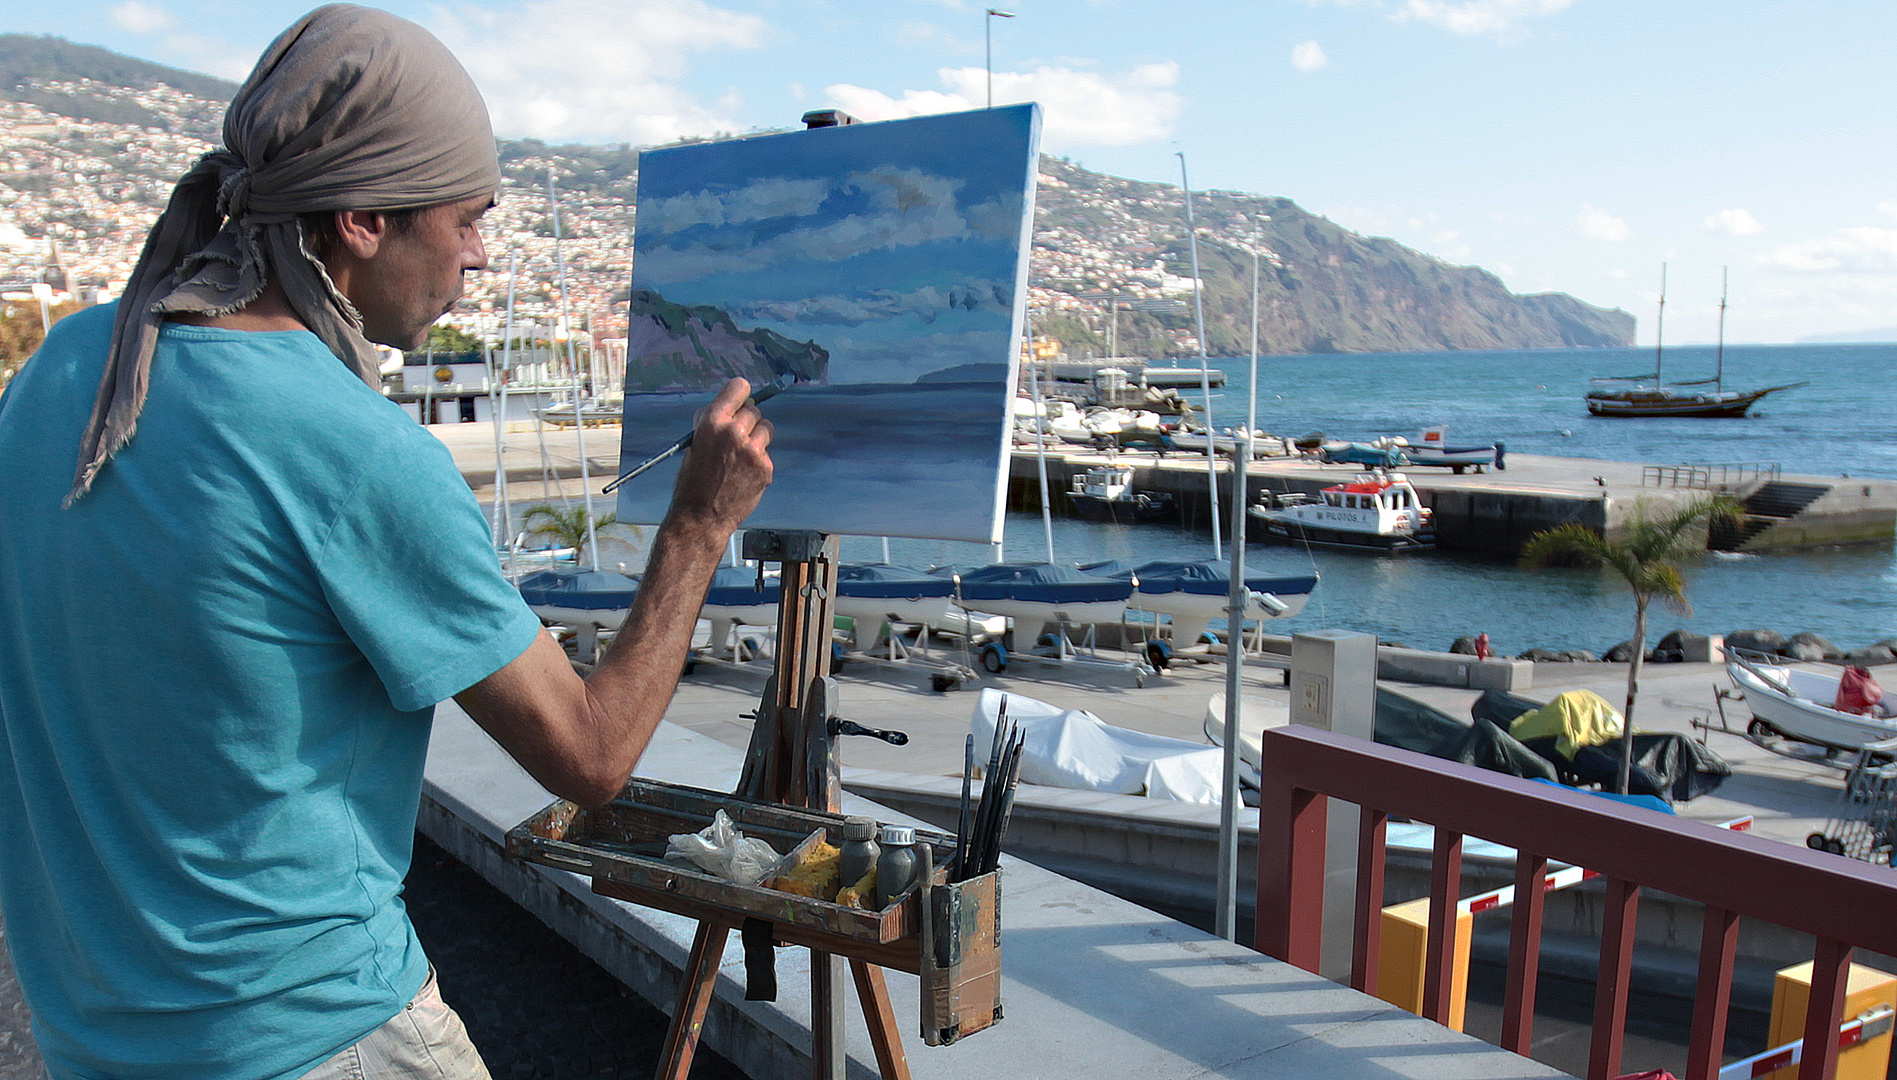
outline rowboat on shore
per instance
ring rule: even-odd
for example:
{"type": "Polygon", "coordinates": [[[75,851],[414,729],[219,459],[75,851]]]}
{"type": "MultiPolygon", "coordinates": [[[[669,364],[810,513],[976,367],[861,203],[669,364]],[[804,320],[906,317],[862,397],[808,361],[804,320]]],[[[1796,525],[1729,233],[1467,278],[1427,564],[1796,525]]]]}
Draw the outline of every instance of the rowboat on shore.
{"type": "Polygon", "coordinates": [[[1480,472],[1492,467],[1499,471],[1505,469],[1505,448],[1502,442],[1474,445],[1451,446],[1446,439],[1446,428],[1440,425],[1424,429],[1419,440],[1415,442],[1399,439],[1395,442],[1412,465],[1446,467],[1459,475],[1471,467],[1480,472]]]}
{"type": "Polygon", "coordinates": [[[1863,714],[1836,709],[1843,672],[1833,673],[1748,660],[1734,652],[1728,652],[1728,676],[1744,698],[1755,719],[1749,731],[1753,736],[1778,735],[1839,750],[1856,751],[1870,743],[1897,737],[1897,692],[1887,692],[1863,714]]]}

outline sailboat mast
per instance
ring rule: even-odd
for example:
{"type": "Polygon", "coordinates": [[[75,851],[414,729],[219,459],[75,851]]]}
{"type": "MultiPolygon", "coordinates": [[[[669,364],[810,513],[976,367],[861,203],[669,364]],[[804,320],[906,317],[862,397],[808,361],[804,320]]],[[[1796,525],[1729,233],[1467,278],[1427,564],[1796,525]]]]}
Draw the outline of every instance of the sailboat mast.
{"type": "Polygon", "coordinates": [[[1718,335],[1716,357],[1716,390],[1723,393],[1723,332],[1727,306],[1728,286],[1728,268],[1722,266],[1722,294],[1719,312],[1718,335]]]}
{"type": "Polygon", "coordinates": [[[553,169],[550,164],[547,173],[547,185],[560,297],[559,321],[566,334],[568,365],[574,378],[573,402],[577,448],[580,464],[585,522],[585,542],[591,556],[592,570],[598,571],[599,567],[586,441],[585,400],[579,382],[579,364],[575,349],[573,328],[569,319],[567,284],[561,240],[559,209],[553,169]]]}
{"type": "Polygon", "coordinates": [[[1180,160],[1187,226],[1193,271],[1196,323],[1201,371],[1202,400],[1204,408],[1203,421],[1207,443],[1208,494],[1214,559],[1221,558],[1221,544],[1215,438],[1212,416],[1206,334],[1203,313],[1202,288],[1192,196],[1183,152],[1175,152],[1180,160]]]}
{"type": "Polygon", "coordinates": [[[1658,306],[1658,313],[1656,323],[1656,361],[1654,378],[1656,387],[1661,384],[1662,378],[1661,374],[1663,347],[1664,308],[1666,300],[1666,265],[1663,261],[1662,268],[1662,278],[1658,306]]]}

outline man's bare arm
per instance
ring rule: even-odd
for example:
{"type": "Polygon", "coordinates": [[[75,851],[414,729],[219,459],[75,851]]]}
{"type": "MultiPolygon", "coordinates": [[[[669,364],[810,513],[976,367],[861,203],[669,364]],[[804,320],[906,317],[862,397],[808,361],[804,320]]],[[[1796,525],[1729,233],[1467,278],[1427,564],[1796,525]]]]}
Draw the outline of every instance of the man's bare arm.
{"type": "Polygon", "coordinates": [[[770,426],[747,401],[749,386],[734,379],[698,417],[666,520],[659,530],[634,604],[611,650],[587,680],[577,678],[563,650],[544,634],[507,666],[455,697],[465,710],[544,786],[557,795],[588,806],[602,805],[621,791],[673,696],[709,582],[732,532],[755,507],[771,477],[770,426]]]}

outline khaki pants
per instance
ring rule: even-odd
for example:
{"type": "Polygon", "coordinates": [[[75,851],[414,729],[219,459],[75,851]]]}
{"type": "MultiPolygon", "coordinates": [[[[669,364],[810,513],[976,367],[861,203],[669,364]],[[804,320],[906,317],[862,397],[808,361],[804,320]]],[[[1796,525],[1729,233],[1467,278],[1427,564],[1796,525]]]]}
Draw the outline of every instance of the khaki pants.
{"type": "Polygon", "coordinates": [[[441,999],[432,967],[426,984],[410,1003],[382,1026],[305,1075],[304,1080],[491,1080],[490,1075],[460,1019],[441,999]]]}

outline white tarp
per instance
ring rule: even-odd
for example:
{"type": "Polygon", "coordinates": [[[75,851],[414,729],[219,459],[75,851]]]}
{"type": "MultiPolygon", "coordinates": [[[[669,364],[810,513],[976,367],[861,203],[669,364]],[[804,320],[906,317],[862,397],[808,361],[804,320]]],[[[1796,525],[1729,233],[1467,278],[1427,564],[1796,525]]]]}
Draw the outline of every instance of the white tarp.
{"type": "MultiPolygon", "coordinates": [[[[1016,694],[1006,694],[1008,717],[1019,726],[1025,738],[1021,774],[1023,782],[1048,786],[1149,796],[1193,803],[1218,804],[1221,784],[1222,751],[1197,743],[1108,725],[1087,711],[1065,709],[1016,694]]],[[[978,697],[971,726],[975,737],[977,768],[984,767],[993,743],[997,714],[1004,693],[988,687],[978,697]]]]}

